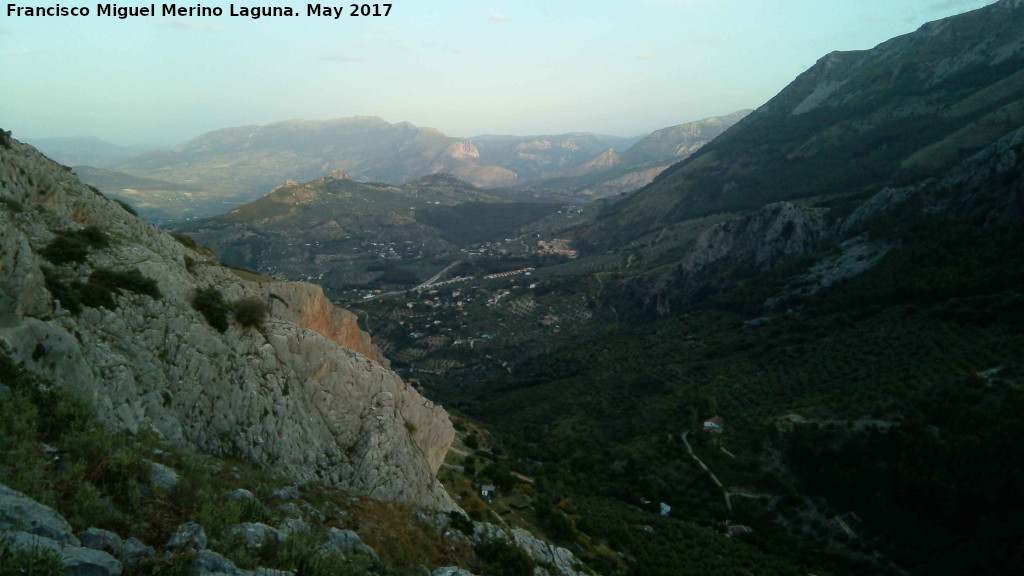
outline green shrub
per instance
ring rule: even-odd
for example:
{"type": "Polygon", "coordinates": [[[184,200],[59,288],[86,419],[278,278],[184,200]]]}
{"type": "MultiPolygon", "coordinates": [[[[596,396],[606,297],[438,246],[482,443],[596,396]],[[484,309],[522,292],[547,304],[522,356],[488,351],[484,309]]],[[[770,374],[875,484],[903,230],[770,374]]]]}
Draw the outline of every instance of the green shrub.
{"type": "Polygon", "coordinates": [[[472,535],[474,531],[474,526],[472,520],[461,512],[454,510],[449,512],[449,516],[451,521],[451,526],[463,533],[468,535],[472,535]]]}
{"type": "MultiPolygon", "coordinates": [[[[206,488],[201,488],[195,496],[195,508],[194,519],[203,526],[212,535],[220,535],[230,527],[243,522],[273,523],[277,520],[272,512],[257,500],[252,500],[225,498],[221,490],[206,488]]],[[[182,490],[189,487],[182,485],[182,490]]]]}
{"type": "Polygon", "coordinates": [[[107,288],[111,291],[118,289],[150,296],[155,299],[162,298],[156,281],[143,275],[138,269],[132,269],[121,271],[116,271],[104,268],[100,268],[93,271],[88,283],[107,288]]]}
{"type": "Polygon", "coordinates": [[[109,237],[105,231],[99,227],[90,225],[74,233],[92,248],[100,249],[108,247],[110,243],[109,237]]]}
{"type": "Polygon", "coordinates": [[[464,440],[464,444],[469,448],[475,450],[479,449],[479,437],[474,433],[470,433],[464,440]]]}
{"type": "Polygon", "coordinates": [[[72,282],[70,285],[63,280],[59,273],[55,270],[43,268],[44,279],[46,288],[51,294],[54,299],[59,301],[63,308],[76,315],[81,311],[81,300],[79,294],[79,289],[83,284],[77,281],[72,282]]]}
{"type": "Polygon", "coordinates": [[[514,544],[497,540],[492,540],[483,543],[473,548],[483,564],[479,571],[484,576],[529,576],[534,574],[535,563],[526,553],[514,544]]]}
{"type": "Polygon", "coordinates": [[[171,236],[178,242],[184,246],[194,250],[198,250],[199,246],[197,242],[190,236],[186,234],[182,233],[172,233],[171,236]]]}
{"type": "Polygon", "coordinates": [[[95,308],[104,307],[111,309],[116,307],[114,296],[115,289],[147,295],[158,300],[161,295],[156,281],[143,275],[136,269],[121,271],[100,268],[93,271],[86,283],[75,280],[68,282],[55,270],[44,270],[44,277],[47,287],[54,299],[59,300],[63,307],[76,315],[81,312],[82,305],[95,308]]]}
{"type": "Polygon", "coordinates": [[[56,264],[77,263],[84,262],[89,252],[89,246],[82,240],[72,235],[58,234],[48,245],[41,250],[41,255],[52,263],[56,264]]]}
{"type": "Polygon", "coordinates": [[[0,203],[7,208],[10,212],[15,213],[19,213],[23,212],[24,208],[21,203],[9,198],[0,198],[0,203]]]}
{"type": "Polygon", "coordinates": [[[200,312],[211,326],[222,333],[226,331],[228,327],[228,320],[229,306],[220,291],[214,287],[198,289],[192,303],[193,307],[200,312]]]}
{"type": "Polygon", "coordinates": [[[64,568],[60,553],[41,545],[34,547],[30,550],[17,550],[5,543],[0,543],[0,575],[7,576],[63,576],[64,568]]]}
{"type": "Polygon", "coordinates": [[[261,327],[267,315],[267,305],[260,297],[249,297],[235,301],[232,305],[235,319],[244,327],[261,327]]]}
{"type": "Polygon", "coordinates": [[[91,249],[100,249],[108,247],[110,243],[109,238],[105,231],[95,226],[89,226],[80,230],[74,231],[58,231],[53,241],[41,250],[41,255],[48,260],[56,264],[75,263],[83,262],[91,249]]]}
{"type": "Polygon", "coordinates": [[[125,211],[134,216],[139,216],[138,212],[132,206],[126,202],[120,199],[115,198],[114,201],[125,210],[125,211]]]}
{"type": "Polygon", "coordinates": [[[11,132],[0,129],[0,147],[8,150],[12,148],[11,132]]]}

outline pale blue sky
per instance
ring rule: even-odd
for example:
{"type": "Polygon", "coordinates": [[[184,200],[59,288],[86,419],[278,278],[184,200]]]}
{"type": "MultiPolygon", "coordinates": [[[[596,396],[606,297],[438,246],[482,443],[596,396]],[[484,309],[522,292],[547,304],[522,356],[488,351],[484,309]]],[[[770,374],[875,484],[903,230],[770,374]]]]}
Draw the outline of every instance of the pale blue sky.
{"type": "MultiPolygon", "coordinates": [[[[60,18],[7,17],[6,0],[0,13],[0,126],[21,138],[90,135],[121,144],[178,143],[215,128],[293,119],[322,119],[371,114],[392,122],[407,121],[461,137],[485,133],[534,134],[584,131],[631,136],[687,121],[761,105],[822,56],[833,50],[865,49],[930,21],[990,4],[992,0],[495,0],[394,0],[390,17],[331,20],[305,16],[306,4],[261,0],[264,5],[286,5],[301,10],[302,17],[253,19],[227,17],[229,2],[206,2],[202,5],[224,7],[225,17],[173,19],[159,17],[121,20],[96,16],[96,4],[64,0],[62,6],[89,6],[93,16],[60,18]]],[[[52,5],[45,0],[25,0],[21,5],[52,5]]]]}

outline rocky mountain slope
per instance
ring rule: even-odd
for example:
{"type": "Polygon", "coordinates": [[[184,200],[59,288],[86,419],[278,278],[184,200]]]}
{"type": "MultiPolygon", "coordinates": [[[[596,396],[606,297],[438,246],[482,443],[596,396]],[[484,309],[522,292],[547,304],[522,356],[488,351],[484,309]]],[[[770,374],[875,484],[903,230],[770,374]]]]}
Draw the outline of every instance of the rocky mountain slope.
{"type": "Polygon", "coordinates": [[[595,242],[617,242],[642,236],[660,227],[697,216],[719,212],[756,209],[768,202],[837,193],[870,195],[885,186],[907,184],[954,165],[1017,126],[1024,120],[1024,6],[1017,0],[1003,0],[981,9],[927,24],[915,32],[885,42],[870,50],[832,53],[824,57],[765,105],[688,159],[665,171],[648,188],[608,209],[605,220],[583,235],[595,242]]]}
{"type": "Polygon", "coordinates": [[[607,148],[584,163],[569,167],[559,173],[523,184],[526,189],[536,188],[554,190],[585,199],[597,199],[635,191],[650,183],[656,176],[673,164],[688,157],[748,115],[751,110],[742,110],[725,116],[709,118],[658,130],[642,138],[629,148],[621,152],[613,148],[607,148]]]}
{"type": "Polygon", "coordinates": [[[584,164],[603,152],[614,147],[607,138],[587,133],[574,133],[570,134],[537,136],[479,136],[471,139],[472,144],[479,153],[480,161],[492,165],[501,166],[515,172],[518,180],[529,180],[556,173],[584,164]]]}
{"type": "Polygon", "coordinates": [[[455,507],[434,476],[455,433],[444,410],[420,395],[378,362],[384,360],[347,313],[333,309],[318,287],[263,278],[243,279],[205,254],[186,247],[149,222],[132,215],[78,181],[69,171],[5,134],[0,151],[0,337],[13,358],[40,375],[69,388],[95,407],[101,421],[112,429],[153,433],[176,446],[218,454],[234,455],[297,479],[318,479],[366,495],[443,509],[455,507]],[[205,306],[199,304],[198,293],[206,294],[205,306]]]}

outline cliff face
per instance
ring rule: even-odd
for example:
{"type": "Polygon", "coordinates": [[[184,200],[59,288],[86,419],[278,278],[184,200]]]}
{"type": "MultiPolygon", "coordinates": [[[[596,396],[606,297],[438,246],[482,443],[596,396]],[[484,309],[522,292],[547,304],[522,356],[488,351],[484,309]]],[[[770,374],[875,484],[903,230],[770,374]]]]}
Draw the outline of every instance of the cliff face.
{"type": "Polygon", "coordinates": [[[386,368],[390,368],[390,363],[376,345],[372,343],[370,335],[360,330],[356,315],[347,310],[335,307],[325,296],[321,287],[299,282],[266,282],[257,284],[259,291],[269,304],[271,316],[295,322],[299,327],[313,330],[344,347],[360,353],[386,368]]]}
{"type": "Polygon", "coordinates": [[[274,281],[261,283],[243,279],[199,253],[185,247],[151,223],[131,215],[80,183],[69,171],[14,140],[0,151],[0,341],[28,368],[91,401],[105,425],[134,433],[149,429],[177,446],[243,458],[301,480],[318,479],[371,496],[443,509],[455,507],[434,476],[455,434],[445,411],[419,395],[379,362],[386,362],[349,312],[333,308],[318,287],[274,281]],[[228,302],[253,296],[266,302],[270,314],[261,328],[245,328],[234,322],[221,334],[190,305],[198,288],[216,288],[228,302]],[[137,273],[156,282],[159,298],[134,292],[130,282],[111,290],[112,304],[87,303],[86,295],[106,273],[137,273]],[[85,256],[61,263],[45,248],[89,225],[106,231],[107,245],[90,248],[85,256]],[[77,289],[83,296],[80,312],[70,312],[77,289]]]}
{"type": "Polygon", "coordinates": [[[801,207],[787,202],[781,202],[766,206],[753,214],[723,222],[704,231],[696,240],[696,244],[682,261],[682,268],[692,272],[698,271],[716,262],[727,259],[734,261],[752,260],[755,266],[764,270],[779,259],[800,255],[810,251],[830,233],[822,209],[801,207]]]}

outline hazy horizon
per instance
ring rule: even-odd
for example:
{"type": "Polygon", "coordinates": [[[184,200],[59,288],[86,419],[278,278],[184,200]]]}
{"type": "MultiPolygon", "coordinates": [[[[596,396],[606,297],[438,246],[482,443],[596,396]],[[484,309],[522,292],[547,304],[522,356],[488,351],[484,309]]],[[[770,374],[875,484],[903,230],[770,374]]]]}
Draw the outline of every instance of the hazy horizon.
{"type": "Polygon", "coordinates": [[[823,11],[819,2],[787,0],[769,8],[748,0],[726,3],[701,0],[643,0],[614,4],[569,0],[555,4],[530,1],[490,4],[462,0],[429,5],[395,2],[389,17],[326,19],[304,15],[296,18],[108,18],[93,16],[76,18],[6,17],[0,23],[0,84],[0,125],[22,139],[92,136],[117,145],[173,147],[207,132],[232,126],[263,125],[297,119],[313,121],[373,115],[392,123],[408,122],[453,136],[558,134],[579,131],[633,139],[664,127],[760,106],[825,54],[837,50],[868,49],[892,37],[911,32],[925,23],[993,3],[985,0],[957,0],[922,3],[909,0],[846,2],[823,11]]]}

